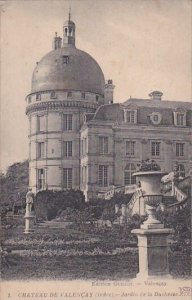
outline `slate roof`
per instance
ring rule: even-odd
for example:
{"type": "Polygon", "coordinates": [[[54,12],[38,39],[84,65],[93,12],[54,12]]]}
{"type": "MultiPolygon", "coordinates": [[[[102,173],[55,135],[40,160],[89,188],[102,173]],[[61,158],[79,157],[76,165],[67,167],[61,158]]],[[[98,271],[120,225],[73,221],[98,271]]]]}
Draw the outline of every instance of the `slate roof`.
{"type": "Polygon", "coordinates": [[[161,101],[150,99],[143,99],[131,98],[129,99],[123,103],[122,104],[126,106],[127,105],[131,104],[131,103],[136,105],[140,107],[147,107],[162,108],[166,108],[175,109],[181,107],[187,110],[191,110],[192,108],[192,102],[174,101],[161,100],[161,101]]]}
{"type": "Polygon", "coordinates": [[[169,126],[174,125],[173,111],[179,108],[182,108],[187,111],[187,126],[192,126],[192,102],[172,101],[167,101],[161,100],[161,101],[150,99],[152,100],[146,99],[135,99],[131,98],[123,103],[119,103],[103,105],[98,108],[94,116],[93,120],[99,120],[116,122],[116,121],[120,122],[124,122],[124,113],[123,109],[130,105],[132,109],[137,109],[137,124],[149,125],[151,122],[149,116],[154,112],[159,112],[162,116],[162,120],[161,125],[169,126]]]}
{"type": "Polygon", "coordinates": [[[48,90],[76,90],[86,92],[91,92],[100,94],[104,94],[104,89],[105,81],[103,73],[100,67],[96,61],[87,53],[83,51],[78,49],[74,45],[68,44],[63,47],[52,51],[43,57],[37,65],[33,73],[32,82],[32,92],[38,92],[48,90]],[[65,56],[69,58],[69,63],[62,63],[65,56]]]}

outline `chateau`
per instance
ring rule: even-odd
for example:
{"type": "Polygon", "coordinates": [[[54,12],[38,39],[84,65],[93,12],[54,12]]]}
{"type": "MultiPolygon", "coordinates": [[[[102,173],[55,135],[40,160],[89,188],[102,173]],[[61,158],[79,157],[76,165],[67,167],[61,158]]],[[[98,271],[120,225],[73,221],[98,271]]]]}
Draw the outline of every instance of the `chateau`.
{"type": "Polygon", "coordinates": [[[43,57],[37,64],[33,73],[31,93],[26,98],[27,105],[26,112],[29,119],[29,185],[34,193],[43,190],[79,189],[84,192],[86,200],[88,201],[109,190],[113,187],[126,186],[131,189],[135,184],[135,179],[132,175],[135,171],[138,163],[147,158],[154,159],[161,167],[162,171],[170,172],[177,161],[179,165],[180,176],[185,177],[189,172],[189,162],[192,158],[192,102],[172,101],[163,100],[163,93],[158,91],[151,92],[148,99],[137,99],[131,98],[123,103],[113,103],[113,91],[115,87],[111,79],[106,82],[101,68],[89,54],[76,48],[75,43],[75,24],[70,17],[63,25],[63,38],[56,35],[53,40],[53,50],[43,57]]]}

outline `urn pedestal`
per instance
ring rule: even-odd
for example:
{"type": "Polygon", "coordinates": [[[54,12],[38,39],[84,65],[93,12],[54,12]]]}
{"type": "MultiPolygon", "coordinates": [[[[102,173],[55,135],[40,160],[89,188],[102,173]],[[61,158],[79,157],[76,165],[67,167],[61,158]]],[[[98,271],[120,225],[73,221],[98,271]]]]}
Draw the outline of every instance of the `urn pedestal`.
{"type": "Polygon", "coordinates": [[[169,274],[168,253],[168,249],[167,236],[173,233],[173,230],[165,228],[159,229],[138,229],[132,230],[132,233],[136,234],[138,239],[139,257],[139,272],[137,276],[138,279],[149,279],[147,280],[158,278],[172,278],[169,274]]]}
{"type": "Polygon", "coordinates": [[[32,210],[32,212],[26,212],[25,217],[24,215],[25,223],[25,229],[24,233],[26,234],[34,232],[35,215],[35,214],[32,210]]]}
{"type": "Polygon", "coordinates": [[[132,230],[132,233],[136,234],[138,239],[139,257],[139,273],[137,274],[137,278],[144,279],[166,278],[170,278],[169,272],[168,257],[168,244],[167,239],[168,235],[173,233],[173,229],[164,228],[164,225],[155,217],[156,208],[161,202],[162,198],[161,189],[161,178],[166,174],[160,171],[150,171],[148,172],[139,172],[134,174],[137,178],[140,183],[142,191],[144,195],[144,199],[146,207],[146,211],[148,215],[148,219],[140,226],[140,229],[136,229],[132,230]]]}

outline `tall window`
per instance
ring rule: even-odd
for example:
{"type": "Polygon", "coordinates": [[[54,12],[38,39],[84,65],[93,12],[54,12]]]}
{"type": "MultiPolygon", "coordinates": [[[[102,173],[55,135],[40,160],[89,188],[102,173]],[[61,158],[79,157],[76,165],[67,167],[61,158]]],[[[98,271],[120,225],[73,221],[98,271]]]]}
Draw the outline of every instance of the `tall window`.
{"type": "Polygon", "coordinates": [[[177,123],[177,125],[180,126],[184,126],[185,124],[185,117],[184,113],[177,113],[177,119],[176,117],[177,123]]]}
{"type": "Polygon", "coordinates": [[[99,165],[99,186],[103,187],[107,187],[108,185],[108,166],[104,165],[99,165]]]}
{"type": "Polygon", "coordinates": [[[127,111],[127,123],[135,123],[135,112],[133,111],[127,111]]]}
{"type": "Polygon", "coordinates": [[[64,141],[63,144],[63,156],[66,157],[72,157],[72,141],[64,141]]]}
{"type": "Polygon", "coordinates": [[[130,123],[132,124],[136,123],[137,113],[137,111],[135,110],[129,110],[125,109],[124,112],[124,119],[126,123],[130,123]]]}
{"type": "Polygon", "coordinates": [[[152,142],[151,145],[151,155],[154,156],[160,156],[160,142],[152,142]]]}
{"type": "Polygon", "coordinates": [[[135,154],[135,142],[133,141],[126,141],[126,155],[129,155],[134,156],[135,154]]]}
{"type": "Polygon", "coordinates": [[[38,169],[37,172],[37,188],[39,189],[43,189],[45,185],[45,170],[43,169],[38,169]]]}
{"type": "Polygon", "coordinates": [[[99,153],[102,154],[107,154],[108,152],[108,137],[99,137],[99,153]]]}
{"type": "Polygon", "coordinates": [[[45,131],[45,116],[37,116],[37,132],[41,132],[45,131]]]}
{"type": "Polygon", "coordinates": [[[37,158],[43,158],[44,156],[44,142],[38,142],[37,145],[37,158]]]}
{"type": "Polygon", "coordinates": [[[175,111],[174,114],[174,125],[177,126],[186,126],[186,111],[175,111]]]}
{"type": "Polygon", "coordinates": [[[185,168],[183,164],[179,164],[178,167],[178,169],[179,177],[183,177],[184,179],[185,175],[185,168]]]}
{"type": "Polygon", "coordinates": [[[72,188],[72,168],[64,168],[63,171],[63,187],[66,188],[72,188]]]}
{"type": "Polygon", "coordinates": [[[124,184],[127,185],[135,184],[136,183],[136,179],[134,175],[133,177],[133,173],[135,173],[136,171],[136,169],[135,164],[131,163],[128,163],[125,169],[124,174],[124,184]]]}
{"type": "Polygon", "coordinates": [[[176,156],[180,157],[178,156],[184,156],[184,143],[176,143],[176,156]]]}
{"type": "Polygon", "coordinates": [[[72,114],[64,114],[63,117],[63,130],[68,131],[68,130],[72,130],[72,114]]]}

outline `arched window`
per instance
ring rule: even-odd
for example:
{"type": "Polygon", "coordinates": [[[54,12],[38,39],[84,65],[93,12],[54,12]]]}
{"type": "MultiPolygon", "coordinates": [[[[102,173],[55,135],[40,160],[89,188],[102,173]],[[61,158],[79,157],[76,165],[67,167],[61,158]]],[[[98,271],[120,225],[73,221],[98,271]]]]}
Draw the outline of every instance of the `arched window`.
{"type": "Polygon", "coordinates": [[[135,176],[131,176],[134,175],[132,174],[136,172],[136,168],[134,163],[128,163],[125,168],[124,175],[124,185],[136,184],[136,180],[135,176]]]}
{"type": "Polygon", "coordinates": [[[65,35],[67,35],[67,31],[68,31],[66,27],[65,29],[65,35]]]}
{"type": "Polygon", "coordinates": [[[184,179],[185,175],[185,168],[183,164],[179,164],[178,167],[178,171],[179,177],[183,177],[184,179]]]}

